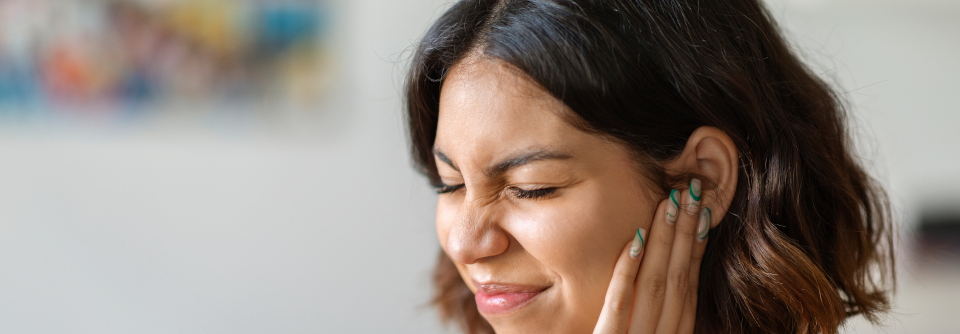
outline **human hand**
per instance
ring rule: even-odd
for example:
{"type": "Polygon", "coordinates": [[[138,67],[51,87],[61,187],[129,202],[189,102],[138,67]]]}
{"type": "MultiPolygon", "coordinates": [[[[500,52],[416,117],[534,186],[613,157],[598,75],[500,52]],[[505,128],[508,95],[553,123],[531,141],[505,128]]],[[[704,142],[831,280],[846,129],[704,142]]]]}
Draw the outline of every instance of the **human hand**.
{"type": "Polygon", "coordinates": [[[692,333],[695,326],[698,279],[701,261],[705,250],[711,213],[709,208],[700,208],[701,185],[699,180],[693,178],[688,189],[671,191],[669,198],[661,202],[654,217],[649,238],[644,229],[638,229],[632,242],[624,248],[615,266],[614,272],[594,334],[649,333],[663,334],[692,333]]]}

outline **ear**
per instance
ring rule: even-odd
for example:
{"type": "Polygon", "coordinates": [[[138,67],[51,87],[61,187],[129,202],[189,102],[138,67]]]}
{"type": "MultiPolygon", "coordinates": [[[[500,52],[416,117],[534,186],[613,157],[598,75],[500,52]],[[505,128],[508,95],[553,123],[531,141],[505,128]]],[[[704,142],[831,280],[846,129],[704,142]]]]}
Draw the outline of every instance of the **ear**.
{"type": "Polygon", "coordinates": [[[738,179],[739,165],[739,158],[738,151],[732,139],[725,133],[719,129],[707,126],[698,128],[691,134],[685,147],[678,157],[665,164],[668,174],[677,175],[691,174],[706,179],[701,179],[704,199],[700,202],[702,207],[709,207],[713,215],[710,224],[711,228],[715,227],[723,218],[732,202],[738,179]]]}

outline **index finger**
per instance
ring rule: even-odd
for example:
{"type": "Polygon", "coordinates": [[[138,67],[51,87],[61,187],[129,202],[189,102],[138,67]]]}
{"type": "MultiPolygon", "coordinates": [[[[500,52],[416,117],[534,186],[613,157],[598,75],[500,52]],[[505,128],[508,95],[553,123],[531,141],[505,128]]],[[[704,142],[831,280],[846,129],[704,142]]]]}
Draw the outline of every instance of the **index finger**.
{"type": "Polygon", "coordinates": [[[674,200],[676,190],[672,190],[669,198],[661,202],[654,217],[649,238],[649,257],[644,262],[638,273],[637,286],[635,293],[635,307],[632,313],[632,322],[629,333],[653,333],[656,329],[660,316],[667,288],[666,271],[672,252],[674,237],[674,222],[670,219],[677,216],[679,212],[679,202],[674,200]]]}
{"type": "Polygon", "coordinates": [[[643,253],[646,235],[646,230],[641,228],[636,231],[632,242],[625,246],[615,266],[614,273],[607,291],[604,303],[594,334],[604,334],[625,333],[629,324],[629,318],[633,301],[633,294],[634,284],[643,253]]]}

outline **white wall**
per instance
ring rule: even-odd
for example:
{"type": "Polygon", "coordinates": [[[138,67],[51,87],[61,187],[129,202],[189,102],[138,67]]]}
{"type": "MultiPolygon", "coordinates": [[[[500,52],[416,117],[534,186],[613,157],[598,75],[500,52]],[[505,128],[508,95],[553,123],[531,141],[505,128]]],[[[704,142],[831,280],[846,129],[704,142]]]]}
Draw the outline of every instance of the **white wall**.
{"type": "MultiPolygon", "coordinates": [[[[433,193],[409,167],[399,105],[404,50],[414,42],[445,1],[352,0],[342,2],[338,37],[343,83],[319,115],[320,124],[287,121],[275,126],[232,126],[170,122],[162,124],[19,124],[0,127],[0,333],[440,333],[433,311],[426,307],[429,271],[438,248],[433,228],[433,193]]],[[[953,143],[960,142],[957,84],[960,23],[953,19],[960,11],[949,2],[888,2],[797,0],[772,2],[774,10],[808,53],[839,79],[852,101],[861,132],[874,137],[875,148],[866,154],[907,217],[928,197],[960,188],[960,152],[953,143]]],[[[952,274],[919,274],[908,266],[897,311],[888,332],[960,332],[957,317],[944,314],[960,295],[952,274]]],[[[871,328],[858,323],[851,331],[870,332],[871,328]]]]}
{"type": "Polygon", "coordinates": [[[863,161],[887,187],[901,224],[902,242],[899,257],[899,289],[892,314],[884,321],[886,327],[874,328],[858,318],[850,324],[850,333],[960,333],[956,302],[960,296],[960,265],[947,259],[927,259],[921,263],[911,252],[911,227],[926,210],[957,211],[960,205],[955,189],[960,189],[960,153],[955,144],[960,141],[960,80],[960,37],[960,22],[956,18],[960,10],[960,2],[944,0],[903,1],[893,0],[769,0],[770,6],[792,38],[819,72],[836,81],[852,106],[853,128],[863,161]]]}
{"type": "Polygon", "coordinates": [[[337,40],[343,80],[316,120],[294,117],[267,125],[192,119],[155,123],[31,122],[3,125],[0,141],[0,333],[423,333],[440,332],[433,311],[427,308],[429,271],[438,249],[433,224],[433,193],[409,166],[399,106],[399,65],[389,61],[420,35],[439,3],[386,1],[341,1],[337,40]]]}

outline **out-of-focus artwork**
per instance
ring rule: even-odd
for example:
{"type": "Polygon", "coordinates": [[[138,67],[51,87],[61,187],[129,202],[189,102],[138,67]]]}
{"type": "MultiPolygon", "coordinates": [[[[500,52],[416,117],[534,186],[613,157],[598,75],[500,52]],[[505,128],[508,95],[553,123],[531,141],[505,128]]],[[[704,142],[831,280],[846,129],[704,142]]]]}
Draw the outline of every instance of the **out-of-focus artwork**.
{"type": "Polygon", "coordinates": [[[311,103],[320,97],[331,74],[331,59],[326,40],[328,8],[322,1],[193,0],[0,0],[0,111],[7,113],[46,109],[77,110],[91,107],[164,104],[174,102],[203,103],[244,103],[254,101],[311,103]]]}

